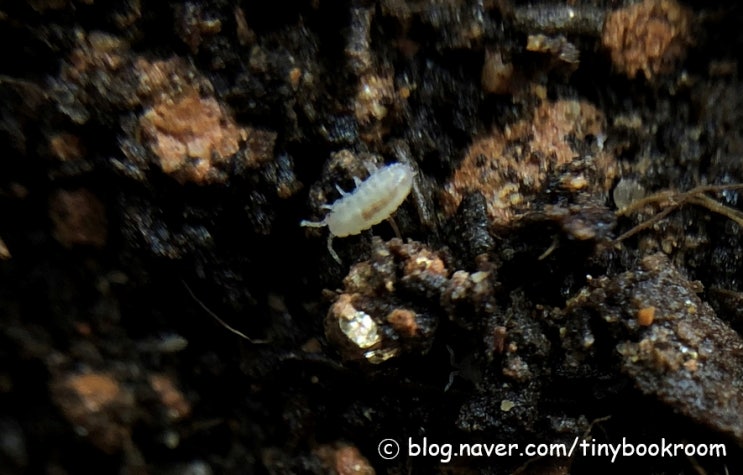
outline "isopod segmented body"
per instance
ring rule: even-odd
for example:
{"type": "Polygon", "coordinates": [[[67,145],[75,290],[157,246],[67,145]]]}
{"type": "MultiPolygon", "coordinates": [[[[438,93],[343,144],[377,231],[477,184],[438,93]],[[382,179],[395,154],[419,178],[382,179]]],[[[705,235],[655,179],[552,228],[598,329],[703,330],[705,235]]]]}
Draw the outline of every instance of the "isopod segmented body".
{"type": "Polygon", "coordinates": [[[411,190],[415,173],[411,167],[402,163],[394,163],[374,171],[365,181],[359,183],[356,189],[350,193],[344,193],[342,197],[327,207],[330,213],[320,222],[301,221],[301,226],[317,227],[328,226],[330,234],[328,241],[329,251],[336,261],[341,262],[331,246],[332,237],[342,237],[358,234],[388,218],[393,214],[406,198],[411,190]]]}

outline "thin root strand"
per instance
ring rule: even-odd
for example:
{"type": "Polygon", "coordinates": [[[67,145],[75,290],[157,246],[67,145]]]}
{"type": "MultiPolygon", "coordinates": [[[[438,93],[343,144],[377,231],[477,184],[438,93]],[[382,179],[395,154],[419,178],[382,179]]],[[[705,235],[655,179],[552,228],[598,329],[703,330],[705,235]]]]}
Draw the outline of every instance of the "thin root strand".
{"type": "Polygon", "coordinates": [[[706,195],[705,193],[739,189],[743,188],[743,183],[726,185],[701,185],[685,192],[676,192],[668,190],[662,191],[635,201],[624,208],[616,212],[616,217],[627,216],[640,210],[649,205],[654,204],[668,207],[647,220],[635,226],[614,240],[616,244],[652,226],[666,217],[672,212],[685,205],[690,204],[703,207],[713,212],[728,218],[743,228],[743,212],[724,205],[718,201],[706,195]]]}
{"type": "Polygon", "coordinates": [[[182,279],[182,283],[193,300],[209,315],[213,318],[226,329],[236,335],[254,344],[265,344],[270,342],[270,340],[260,340],[251,338],[228,324],[224,321],[210,309],[198,298],[196,296],[190,287],[182,279]]]}

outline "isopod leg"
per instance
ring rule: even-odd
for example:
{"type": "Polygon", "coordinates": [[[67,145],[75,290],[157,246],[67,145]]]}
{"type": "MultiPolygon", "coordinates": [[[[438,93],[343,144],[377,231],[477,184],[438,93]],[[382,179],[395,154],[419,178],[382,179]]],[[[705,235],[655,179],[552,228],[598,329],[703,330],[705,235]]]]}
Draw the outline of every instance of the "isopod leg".
{"type": "Polygon", "coordinates": [[[332,243],[333,235],[329,233],[327,243],[328,250],[331,255],[336,262],[342,265],[342,262],[340,258],[334,250],[332,246],[332,243]]]}
{"type": "Polygon", "coordinates": [[[318,222],[314,222],[306,220],[302,220],[300,223],[300,226],[305,227],[313,227],[317,228],[326,226],[327,224],[325,220],[318,222]]]}
{"type": "Polygon", "coordinates": [[[337,191],[341,194],[341,196],[345,197],[348,193],[343,190],[340,186],[336,184],[335,186],[337,191]]]}
{"type": "Polygon", "coordinates": [[[399,229],[393,217],[386,218],[395,233],[396,237],[402,239],[402,237],[399,229]]]}
{"type": "Polygon", "coordinates": [[[376,172],[378,168],[370,163],[366,161],[363,161],[364,165],[370,175],[375,173],[376,172]]]}

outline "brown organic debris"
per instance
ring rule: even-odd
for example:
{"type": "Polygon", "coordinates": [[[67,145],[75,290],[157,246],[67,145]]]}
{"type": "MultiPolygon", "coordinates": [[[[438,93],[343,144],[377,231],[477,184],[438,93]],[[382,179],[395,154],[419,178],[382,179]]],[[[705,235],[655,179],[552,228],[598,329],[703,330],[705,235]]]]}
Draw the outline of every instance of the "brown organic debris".
{"type": "Polygon", "coordinates": [[[329,473],[337,475],[374,475],[376,472],[366,457],[362,455],[357,447],[345,443],[339,443],[332,445],[323,445],[315,449],[315,453],[323,461],[325,466],[329,473]]]}
{"type": "Polygon", "coordinates": [[[60,133],[51,137],[49,141],[49,146],[51,154],[60,161],[78,160],[83,158],[85,154],[85,150],[79,138],[73,134],[65,133],[60,133]]]}
{"type": "Polygon", "coordinates": [[[392,73],[385,72],[371,73],[362,74],[359,79],[357,92],[353,104],[355,117],[363,132],[362,139],[367,142],[379,142],[389,130],[389,123],[395,116],[394,112],[400,108],[401,97],[395,87],[394,77],[392,73]]]}
{"type": "Polygon", "coordinates": [[[121,69],[126,63],[126,53],[129,47],[127,42],[115,36],[100,32],[93,32],[85,36],[81,36],[78,47],[71,52],[67,64],[63,67],[61,76],[65,79],[74,82],[80,82],[84,76],[95,71],[115,72],[121,69]]]}
{"type": "Polygon", "coordinates": [[[53,234],[56,240],[66,247],[71,247],[77,245],[87,245],[97,247],[102,247],[106,244],[107,236],[107,220],[104,206],[94,194],[85,189],[71,191],[61,190],[51,197],[49,212],[53,227],[53,234]]]}
{"type": "MultiPolygon", "coordinates": [[[[138,57],[133,60],[133,70],[136,76],[136,88],[138,95],[149,100],[165,101],[168,96],[176,97],[183,91],[189,91],[199,86],[200,79],[186,62],[177,56],[164,60],[150,60],[142,57],[138,57]]],[[[205,89],[209,89],[210,85],[207,81],[203,81],[205,89]]]]}
{"type": "Polygon", "coordinates": [[[389,106],[392,104],[395,97],[394,79],[391,74],[380,75],[376,74],[368,74],[361,77],[359,81],[359,88],[356,96],[355,107],[355,114],[357,119],[360,124],[365,125],[373,121],[379,121],[383,119],[387,116],[389,106]]]}
{"type": "Polygon", "coordinates": [[[651,306],[645,307],[637,311],[637,321],[640,326],[648,326],[652,324],[654,320],[655,316],[655,307],[651,306]]]}
{"type": "Polygon", "coordinates": [[[0,260],[6,260],[11,258],[12,256],[7,246],[1,237],[0,238],[0,260]]]}
{"type": "Polygon", "coordinates": [[[176,7],[176,31],[180,38],[190,49],[194,55],[198,52],[200,46],[206,37],[214,36],[220,33],[222,26],[221,20],[217,18],[210,18],[204,11],[205,8],[195,2],[186,2],[181,6],[176,7]]]}
{"type": "Polygon", "coordinates": [[[273,150],[276,134],[272,132],[262,131],[238,126],[232,118],[213,97],[201,97],[194,89],[175,99],[166,96],[146,112],[140,119],[140,126],[153,152],[158,157],[161,168],[166,173],[172,175],[181,182],[208,183],[225,181],[227,175],[224,169],[232,157],[240,151],[242,143],[247,142],[246,165],[250,167],[257,167],[273,158],[273,150]]]}
{"type": "Polygon", "coordinates": [[[563,62],[571,64],[578,64],[580,60],[580,53],[578,49],[562,35],[553,36],[549,36],[542,34],[533,34],[528,36],[526,48],[529,51],[546,53],[550,53],[563,62]]]}
{"type": "Polygon", "coordinates": [[[650,80],[658,75],[672,72],[677,63],[685,57],[687,47],[692,43],[691,36],[692,15],[690,11],[673,0],[646,0],[614,11],[607,16],[602,35],[602,43],[609,51],[613,62],[616,68],[633,79],[640,71],[650,80]]]}
{"type": "Polygon", "coordinates": [[[415,320],[416,315],[413,311],[406,309],[394,309],[391,313],[386,316],[386,321],[390,323],[393,329],[399,334],[406,337],[414,337],[418,331],[418,326],[415,320]]]}
{"type": "Polygon", "coordinates": [[[160,401],[166,410],[167,416],[173,420],[178,420],[188,416],[191,412],[191,405],[182,392],[178,388],[176,383],[170,376],[161,374],[154,374],[149,377],[150,384],[160,399],[160,401]]]}
{"type": "MultiPolygon", "coordinates": [[[[529,202],[545,185],[550,173],[577,160],[579,154],[571,147],[570,136],[582,140],[589,136],[597,137],[604,134],[604,116],[596,107],[586,101],[576,100],[559,100],[555,102],[545,102],[536,109],[531,120],[524,120],[475,140],[467,151],[464,159],[448,184],[442,197],[446,214],[452,216],[466,194],[478,191],[486,198],[488,214],[492,224],[507,225],[519,210],[528,210],[529,202]]],[[[570,174],[565,187],[570,189],[591,191],[595,194],[607,193],[617,170],[615,158],[600,150],[593,161],[596,177],[576,176],[570,174]]]]}
{"type": "Polygon", "coordinates": [[[514,65],[509,61],[505,60],[502,52],[498,50],[486,50],[485,57],[481,75],[481,84],[484,91],[488,93],[499,94],[505,94],[511,92],[512,85],[514,74],[514,65]]]}
{"type": "Polygon", "coordinates": [[[241,46],[247,46],[253,44],[256,40],[256,34],[249,26],[246,19],[244,11],[239,5],[234,8],[234,15],[236,30],[236,35],[241,46]]]}
{"type": "Polygon", "coordinates": [[[108,373],[98,373],[76,374],[67,375],[52,383],[52,395],[65,417],[74,425],[81,429],[90,442],[105,452],[112,453],[121,449],[129,438],[131,433],[131,413],[134,408],[133,394],[121,385],[108,373]]]}
{"type": "Polygon", "coordinates": [[[738,333],[717,317],[712,308],[697,296],[702,286],[686,279],[662,253],[643,258],[639,268],[611,278],[603,278],[593,282],[591,291],[582,293],[568,305],[569,311],[575,313],[586,307],[605,322],[617,338],[616,351],[622,369],[643,393],[654,396],[678,412],[700,423],[733,437],[739,444],[743,444],[743,340],[738,333]],[[635,302],[642,302],[642,308],[638,311],[635,302]]]}

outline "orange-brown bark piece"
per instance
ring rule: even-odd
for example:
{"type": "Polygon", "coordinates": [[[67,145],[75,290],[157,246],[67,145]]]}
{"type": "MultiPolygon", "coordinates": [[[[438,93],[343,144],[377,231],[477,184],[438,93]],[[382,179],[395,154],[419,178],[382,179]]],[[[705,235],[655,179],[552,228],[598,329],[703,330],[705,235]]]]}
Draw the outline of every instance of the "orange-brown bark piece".
{"type": "MultiPolygon", "coordinates": [[[[605,120],[602,112],[588,102],[576,100],[559,100],[555,102],[545,102],[536,108],[530,120],[524,120],[475,140],[467,151],[464,159],[445,188],[442,198],[446,215],[453,215],[464,196],[473,192],[481,192],[486,199],[488,215],[493,224],[504,225],[510,222],[517,210],[525,208],[531,198],[543,188],[550,173],[580,157],[570,145],[571,137],[581,140],[590,135],[595,137],[603,134],[605,120]]],[[[616,173],[616,161],[607,154],[599,153],[594,159],[595,170],[599,170],[598,179],[578,179],[574,176],[570,182],[597,192],[607,192],[616,173]]],[[[571,191],[577,191],[576,186],[571,186],[571,191]]]]}
{"type": "Polygon", "coordinates": [[[245,158],[249,167],[257,166],[273,158],[273,147],[276,136],[273,132],[259,131],[237,125],[234,120],[213,97],[202,97],[193,90],[175,99],[168,97],[162,99],[141,117],[140,125],[164,172],[173,176],[181,182],[207,183],[225,181],[226,175],[223,169],[233,156],[239,152],[243,143],[247,142],[248,146],[245,158]]]}
{"type": "Polygon", "coordinates": [[[614,66],[632,79],[641,71],[650,80],[658,75],[671,72],[675,66],[686,55],[686,49],[691,43],[691,12],[673,0],[645,0],[645,1],[614,11],[607,16],[602,35],[602,44],[609,50],[614,66]]]}

